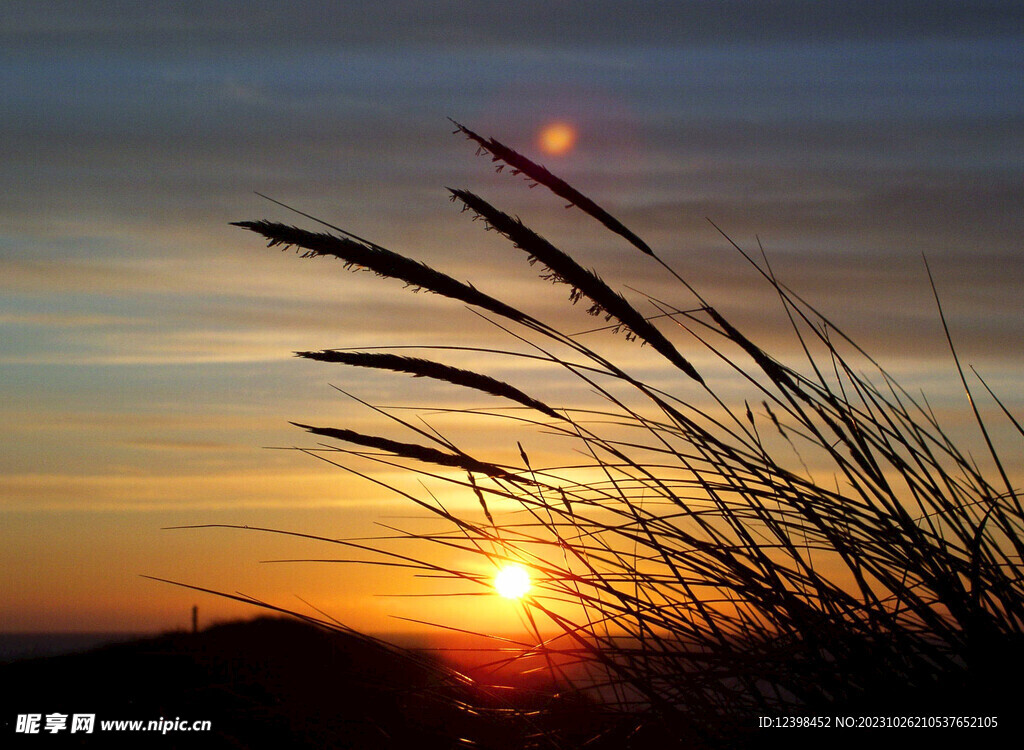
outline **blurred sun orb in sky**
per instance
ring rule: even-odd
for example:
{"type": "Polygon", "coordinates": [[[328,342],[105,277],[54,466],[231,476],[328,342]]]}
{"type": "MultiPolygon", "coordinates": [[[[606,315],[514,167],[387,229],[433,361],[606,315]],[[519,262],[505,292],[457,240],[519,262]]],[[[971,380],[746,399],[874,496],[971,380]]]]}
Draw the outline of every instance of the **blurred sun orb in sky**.
{"type": "Polygon", "coordinates": [[[538,141],[541,150],[550,155],[561,156],[571,151],[575,145],[577,137],[577,131],[573,126],[563,121],[557,121],[546,124],[540,131],[538,141]]]}
{"type": "Polygon", "coordinates": [[[503,566],[497,573],[494,580],[494,588],[502,597],[510,599],[518,599],[524,596],[530,588],[530,579],[526,569],[519,565],[512,564],[503,566]]]}

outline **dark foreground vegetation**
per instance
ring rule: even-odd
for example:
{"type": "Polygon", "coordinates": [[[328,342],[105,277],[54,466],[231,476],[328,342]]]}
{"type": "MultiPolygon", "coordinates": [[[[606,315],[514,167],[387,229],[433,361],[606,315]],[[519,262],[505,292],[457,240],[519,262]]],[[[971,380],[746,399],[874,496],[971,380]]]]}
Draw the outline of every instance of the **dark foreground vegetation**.
{"type": "MultiPolygon", "coordinates": [[[[777,278],[766,255],[750,253],[723,238],[764,282],[797,355],[773,354],[638,235],[578,190],[510,147],[457,126],[499,168],[539,185],[606,228],[623,247],[623,264],[650,263],[677,291],[624,296],[583,263],[472,191],[450,190],[452,201],[508,241],[511,257],[520,256],[605,324],[604,329],[569,335],[562,317],[542,320],[527,301],[489,295],[486,280],[472,285],[336,227],[321,233],[265,220],[238,223],[268,241],[450,299],[491,322],[502,344],[474,350],[469,368],[451,361],[468,350],[426,342],[415,351],[330,350],[299,353],[308,360],[433,379],[495,406],[467,406],[458,413],[506,439],[502,457],[487,456],[432,427],[432,414],[375,407],[383,425],[376,435],[326,423],[297,425],[326,441],[306,452],[380,483],[365,463],[403,469],[429,487],[418,495],[395,485],[391,489],[445,525],[439,532],[390,530],[379,542],[322,539],[348,556],[354,551],[451,583],[453,593],[487,591],[492,570],[510,561],[530,568],[535,588],[524,601],[523,654],[547,656],[549,676],[581,704],[599,704],[617,719],[614,731],[595,720],[586,739],[612,746],[735,745],[761,715],[850,713],[886,715],[1002,715],[1004,724],[1019,695],[1024,625],[1024,514],[1019,491],[1022,426],[979,376],[960,364],[950,337],[950,372],[962,382],[966,420],[952,433],[917,390],[905,389],[834,323],[777,278]],[[428,489],[432,483],[462,494],[473,512],[453,511],[428,489]],[[563,445],[560,457],[538,459],[531,448],[540,437],[563,445]],[[536,393],[509,381],[525,370],[536,372],[531,390],[551,381],[561,387],[536,393]],[[616,331],[637,344],[630,349],[601,343],[616,331]],[[419,552],[401,551],[402,534],[419,552]],[[436,555],[422,553],[424,541],[435,543],[436,555]],[[502,377],[484,371],[489,360],[502,377]]],[[[453,698],[445,710],[455,728],[477,714],[476,701],[453,698]]],[[[528,738],[533,745],[578,746],[584,741],[537,732],[528,738]]],[[[551,712],[517,715],[536,723],[551,712]]]]}

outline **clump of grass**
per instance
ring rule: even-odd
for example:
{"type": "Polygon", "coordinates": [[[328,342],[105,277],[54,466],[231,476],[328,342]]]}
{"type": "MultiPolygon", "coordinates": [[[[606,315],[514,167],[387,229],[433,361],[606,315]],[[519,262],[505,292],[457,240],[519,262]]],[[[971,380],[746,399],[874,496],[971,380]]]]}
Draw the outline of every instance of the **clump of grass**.
{"type": "MultiPolygon", "coordinates": [[[[445,530],[406,537],[436,543],[437,557],[406,556],[386,546],[326,540],[379,552],[385,560],[482,589],[491,583],[478,569],[449,563],[451,550],[497,565],[512,560],[531,568],[535,588],[522,604],[531,637],[494,661],[542,658],[554,678],[604,704],[617,720],[595,724],[595,741],[642,746],[676,738],[711,744],[732,741],[761,714],[809,711],[985,711],[999,695],[996,679],[1023,666],[1021,633],[1024,626],[1024,511],[1007,462],[992,439],[953,351],[988,456],[978,462],[945,431],[926,402],[914,398],[833,323],[775,278],[768,261],[737,249],[775,294],[803,353],[803,364],[786,364],[745,334],[626,226],[577,190],[508,146],[456,126],[498,164],[543,186],[616,234],[678,281],[683,304],[648,298],[633,303],[548,240],[470,191],[453,189],[452,196],[542,267],[542,279],[571,286],[570,297],[650,349],[667,366],[658,386],[634,373],[631,358],[617,362],[598,352],[592,334],[570,335],[500,298],[351,234],[318,233],[266,221],[238,222],[274,246],[297,247],[306,257],[327,256],[465,304],[495,318],[495,325],[526,350],[483,349],[497,360],[525,358],[580,386],[578,401],[552,404],[484,373],[393,353],[340,351],[301,352],[303,358],[430,378],[508,401],[513,409],[464,409],[466,415],[492,420],[497,435],[518,447],[521,465],[484,458],[392,410],[377,409],[420,440],[410,444],[337,427],[298,425],[333,442],[316,454],[338,464],[348,454],[432,477],[477,500],[484,517],[451,511],[434,497],[393,489],[444,521],[445,530]],[[556,437],[577,455],[570,461],[538,464],[521,445],[531,433],[556,437]],[[701,374],[694,362],[718,363],[701,374]],[[741,386],[748,396],[730,397],[741,386]]],[[[1024,431],[997,399],[1013,430],[1024,431]]]]}

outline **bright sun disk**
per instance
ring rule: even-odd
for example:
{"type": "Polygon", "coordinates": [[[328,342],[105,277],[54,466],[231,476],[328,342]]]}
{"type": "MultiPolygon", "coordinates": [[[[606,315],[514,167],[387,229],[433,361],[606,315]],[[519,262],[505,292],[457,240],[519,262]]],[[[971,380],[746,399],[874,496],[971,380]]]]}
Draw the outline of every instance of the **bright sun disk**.
{"type": "Polygon", "coordinates": [[[494,579],[494,588],[502,597],[510,599],[518,599],[524,596],[530,588],[530,580],[528,572],[520,565],[511,564],[503,567],[498,571],[494,579]]]}

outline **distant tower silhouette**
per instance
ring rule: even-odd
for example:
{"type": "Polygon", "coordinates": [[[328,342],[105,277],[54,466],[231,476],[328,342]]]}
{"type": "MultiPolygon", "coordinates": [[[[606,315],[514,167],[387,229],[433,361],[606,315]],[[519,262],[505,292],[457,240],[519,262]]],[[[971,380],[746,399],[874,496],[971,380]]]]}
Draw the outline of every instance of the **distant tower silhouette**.
{"type": "Polygon", "coordinates": [[[198,630],[198,606],[194,605],[192,609],[192,632],[197,634],[198,630]]]}

